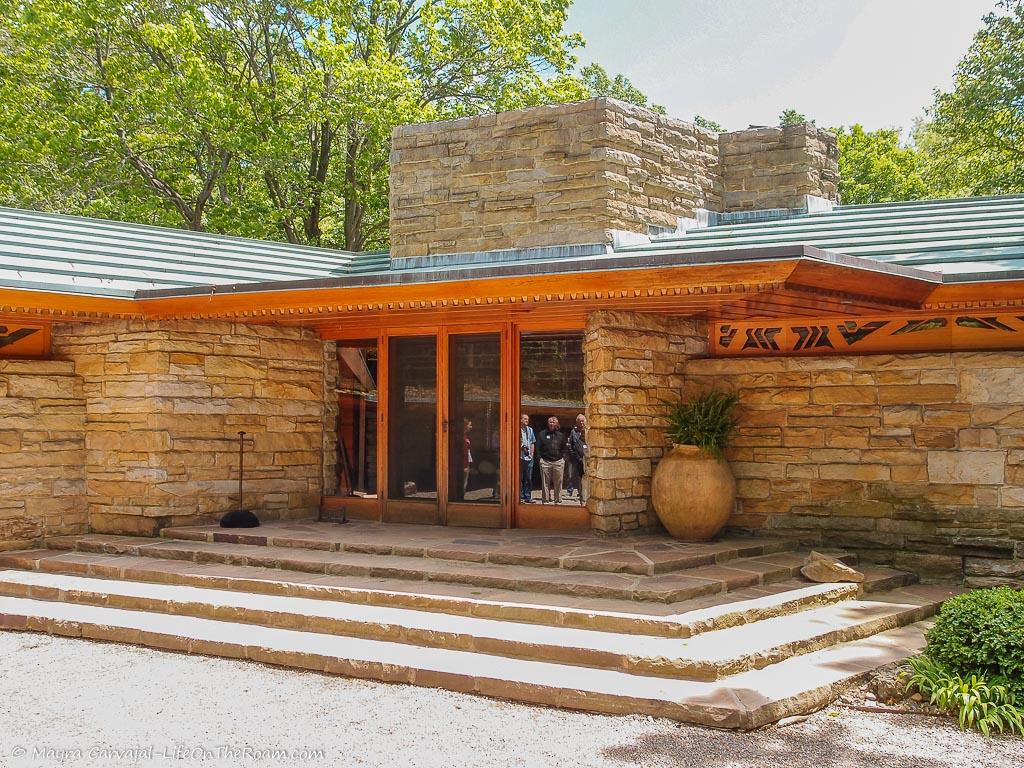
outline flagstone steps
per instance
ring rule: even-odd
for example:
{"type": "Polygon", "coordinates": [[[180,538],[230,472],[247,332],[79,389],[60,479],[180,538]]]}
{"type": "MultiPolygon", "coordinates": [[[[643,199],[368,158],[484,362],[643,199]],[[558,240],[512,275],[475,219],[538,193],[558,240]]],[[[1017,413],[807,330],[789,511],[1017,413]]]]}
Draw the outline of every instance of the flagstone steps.
{"type": "MultiPolygon", "coordinates": [[[[431,647],[196,617],[58,601],[0,596],[0,629],[35,631],[67,636],[144,645],[161,649],[245,659],[300,669],[441,688],[539,704],[610,713],[640,713],[724,728],[755,728],[793,714],[811,711],[825,705],[849,684],[879,666],[901,659],[923,647],[923,626],[917,623],[777,661],[762,669],[752,669],[715,682],[636,674],[626,671],[501,656],[467,650],[431,647]]],[[[738,629],[755,638],[764,621],[738,629]]]]}
{"type": "Polygon", "coordinates": [[[209,564],[144,557],[45,550],[0,553],[0,567],[52,573],[162,584],[174,584],[277,596],[287,596],[398,608],[410,608],[454,615],[668,637],[684,637],[799,611],[807,608],[901,587],[914,582],[911,574],[882,567],[861,567],[866,577],[862,584],[810,584],[801,579],[792,579],[669,603],[657,603],[476,588],[470,585],[365,577],[317,575],[256,566],[209,564]]]}
{"type": "Polygon", "coordinates": [[[480,532],[461,529],[454,536],[448,527],[371,523],[356,520],[344,525],[324,523],[274,521],[243,532],[206,526],[169,527],[160,531],[163,539],[394,556],[504,565],[512,565],[652,576],[697,567],[718,564],[738,558],[752,558],[795,550],[798,544],[793,540],[731,536],[705,543],[684,543],[658,536],[639,536],[628,539],[600,539],[568,533],[517,530],[480,532]]]}
{"type": "MultiPolygon", "coordinates": [[[[804,561],[804,554],[787,552],[751,557],[733,557],[723,564],[703,565],[651,576],[645,575],[583,571],[537,566],[484,563],[389,554],[311,550],[300,548],[102,535],[51,538],[46,544],[52,548],[100,554],[123,555],[227,565],[243,565],[315,574],[369,577],[472,585],[479,588],[666,603],[677,602],[751,586],[764,585],[792,578],[797,575],[804,561]]],[[[844,560],[855,561],[852,556],[844,555],[844,560]]]]}
{"type": "Polygon", "coordinates": [[[0,571],[0,595],[222,620],[269,627],[472,652],[625,671],[636,674],[709,681],[755,669],[842,642],[865,638],[930,616],[948,593],[940,588],[919,585],[887,593],[872,600],[847,600],[726,629],[711,630],[687,639],[535,625],[486,618],[453,616],[420,610],[374,606],[180,586],[17,571],[0,571]]]}

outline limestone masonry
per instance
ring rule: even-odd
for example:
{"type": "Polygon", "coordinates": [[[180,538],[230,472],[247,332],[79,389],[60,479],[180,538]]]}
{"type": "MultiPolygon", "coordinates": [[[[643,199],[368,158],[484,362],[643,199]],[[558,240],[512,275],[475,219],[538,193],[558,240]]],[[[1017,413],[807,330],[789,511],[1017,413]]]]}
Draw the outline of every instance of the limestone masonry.
{"type": "MultiPolygon", "coordinates": [[[[315,516],[324,487],[324,473],[335,474],[324,445],[333,443],[331,411],[325,405],[325,344],[307,330],[216,322],[116,322],[59,326],[54,333],[55,353],[69,362],[44,364],[63,366],[64,379],[36,379],[35,391],[46,396],[45,386],[77,395],[74,404],[57,404],[51,399],[36,401],[42,430],[47,423],[47,410],[73,408],[79,429],[74,435],[79,465],[70,469],[83,475],[89,525],[94,532],[151,534],[170,524],[210,520],[237,504],[238,472],[238,431],[246,431],[248,440],[245,502],[268,519],[315,516]]],[[[75,512],[84,519],[79,492],[75,512]]],[[[21,391],[16,383],[9,396],[21,391]]]]}
{"type": "Polygon", "coordinates": [[[85,492],[84,430],[86,415],[86,403],[81,379],[75,375],[73,363],[65,361],[0,360],[0,551],[32,546],[46,536],[87,532],[88,518],[84,502],[85,492]]]}
{"type": "Polygon", "coordinates": [[[685,382],[685,362],[692,356],[706,353],[707,337],[700,324],[691,319],[630,312],[599,312],[589,315],[584,342],[585,365],[585,393],[590,451],[587,468],[590,479],[589,507],[593,529],[614,535],[659,526],[651,507],[650,488],[653,467],[666,451],[666,402],[677,398],[685,382]]]}
{"type": "Polygon", "coordinates": [[[601,99],[395,128],[391,156],[391,254],[396,257],[576,244],[607,243],[613,230],[646,234],[652,228],[675,230],[680,217],[691,217],[698,208],[719,211],[774,207],[799,207],[805,194],[837,200],[838,164],[835,137],[808,124],[778,129],[755,129],[718,135],[688,123],[609,99],[601,99]]]}
{"type": "Polygon", "coordinates": [[[716,386],[737,390],[742,404],[739,433],[728,455],[738,482],[740,502],[732,527],[798,537],[805,545],[854,547],[871,558],[935,578],[961,573],[978,586],[1024,577],[1024,352],[976,352],[852,357],[691,360],[684,365],[687,389],[716,386]]]}

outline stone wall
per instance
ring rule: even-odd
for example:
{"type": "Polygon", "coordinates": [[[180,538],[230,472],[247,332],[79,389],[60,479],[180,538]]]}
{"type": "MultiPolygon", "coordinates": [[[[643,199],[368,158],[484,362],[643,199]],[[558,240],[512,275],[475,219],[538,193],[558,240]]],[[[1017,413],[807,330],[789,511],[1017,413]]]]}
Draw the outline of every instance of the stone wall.
{"type": "Polygon", "coordinates": [[[540,107],[455,120],[396,127],[392,137],[391,166],[391,252],[394,257],[607,242],[610,229],[646,233],[648,224],[675,230],[678,216],[691,215],[696,208],[719,209],[717,136],[694,125],[606,98],[540,107]]]}
{"type": "Polygon", "coordinates": [[[238,503],[238,432],[243,429],[252,441],[246,452],[245,505],[267,519],[316,515],[325,478],[324,446],[333,444],[329,414],[325,415],[325,345],[309,330],[219,322],[121,321],[90,325],[68,325],[54,327],[54,355],[72,361],[83,383],[85,407],[85,478],[90,527],[93,531],[152,534],[165,525],[211,521],[238,503]]]}
{"type": "Polygon", "coordinates": [[[723,211],[776,208],[800,208],[805,195],[812,195],[838,202],[838,149],[835,135],[809,124],[802,124],[778,128],[761,128],[720,134],[719,138],[723,211]]]}
{"type": "Polygon", "coordinates": [[[650,483],[653,469],[667,448],[665,400],[678,400],[684,383],[684,368],[689,357],[707,353],[707,336],[702,327],[692,319],[640,313],[602,311],[589,315],[584,342],[585,368],[585,399],[590,451],[586,469],[589,479],[589,500],[592,528],[602,533],[619,534],[648,529],[659,525],[650,506],[650,483]]]}
{"type": "Polygon", "coordinates": [[[0,360],[0,550],[27,548],[38,545],[44,536],[80,533],[87,531],[87,515],[85,503],[84,451],[85,402],[82,383],[68,362],[32,360],[0,360]]]}
{"type": "Polygon", "coordinates": [[[742,402],[741,427],[730,457],[739,484],[740,506],[731,523],[734,527],[795,537],[807,545],[843,546],[860,550],[866,557],[933,577],[966,576],[969,582],[981,586],[1007,578],[1024,580],[1024,352],[981,352],[850,357],[690,360],[684,368],[689,389],[716,385],[738,391],[742,402]]]}

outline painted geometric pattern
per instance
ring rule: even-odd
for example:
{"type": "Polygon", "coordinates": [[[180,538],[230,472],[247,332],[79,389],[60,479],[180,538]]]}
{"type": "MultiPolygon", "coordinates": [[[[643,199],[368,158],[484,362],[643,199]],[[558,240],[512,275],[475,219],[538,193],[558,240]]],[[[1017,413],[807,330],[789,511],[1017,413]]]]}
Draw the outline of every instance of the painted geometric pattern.
{"type": "Polygon", "coordinates": [[[927,351],[974,349],[1024,349],[1024,315],[994,314],[937,314],[924,316],[898,316],[846,319],[829,318],[716,323],[711,327],[711,352],[716,356],[815,355],[927,351]]]}

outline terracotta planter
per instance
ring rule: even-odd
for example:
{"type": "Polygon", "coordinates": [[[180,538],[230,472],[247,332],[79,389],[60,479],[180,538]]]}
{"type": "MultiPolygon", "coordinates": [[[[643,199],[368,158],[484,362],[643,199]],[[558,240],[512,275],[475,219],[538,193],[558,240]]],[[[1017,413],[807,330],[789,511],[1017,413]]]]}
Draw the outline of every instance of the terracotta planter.
{"type": "Polygon", "coordinates": [[[708,457],[697,446],[675,445],[657,465],[652,481],[652,503],[658,517],[668,532],[675,538],[690,541],[706,541],[718,534],[726,524],[734,509],[736,496],[735,481],[727,464],[708,457]]]}

